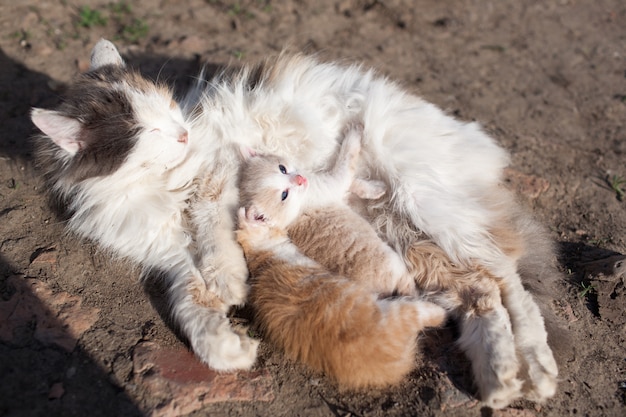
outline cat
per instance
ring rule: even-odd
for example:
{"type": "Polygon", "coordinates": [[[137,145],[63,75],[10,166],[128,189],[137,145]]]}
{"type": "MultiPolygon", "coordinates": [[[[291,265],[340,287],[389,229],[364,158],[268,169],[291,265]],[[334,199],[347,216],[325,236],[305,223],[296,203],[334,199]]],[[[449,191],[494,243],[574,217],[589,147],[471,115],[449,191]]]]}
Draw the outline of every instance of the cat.
{"type": "Polygon", "coordinates": [[[170,88],[149,81],[126,66],[113,44],[103,39],[93,48],[90,71],[80,75],[67,91],[65,99],[56,110],[32,109],[32,121],[44,134],[36,138],[37,161],[55,205],[67,208],[67,227],[82,237],[92,239],[107,250],[143,266],[142,276],[160,275],[164,277],[172,318],[199,358],[215,370],[249,369],[255,363],[258,341],[233,330],[227,314],[231,306],[243,304],[247,296],[247,269],[241,248],[234,240],[234,216],[238,199],[236,185],[231,174],[239,169],[237,164],[228,165],[228,156],[219,165],[202,156],[204,152],[216,156],[229,152],[229,148],[208,142],[201,148],[170,88]]]}
{"type": "Polygon", "coordinates": [[[330,376],[343,388],[353,389],[385,386],[397,383],[414,368],[418,334],[424,327],[439,326],[445,318],[445,310],[437,305],[410,297],[381,298],[381,293],[392,294],[400,287],[406,292],[416,295],[415,282],[409,275],[401,258],[382,241],[367,222],[349,208],[345,200],[349,187],[358,194],[379,197],[384,189],[364,182],[352,188],[355,163],[360,147],[360,130],[353,126],[347,132],[334,167],[330,173],[304,177],[285,159],[270,155],[250,154],[242,169],[240,184],[240,201],[238,239],[244,250],[251,276],[250,301],[263,332],[290,357],[330,376]],[[307,256],[307,252],[313,252],[315,257],[307,256]],[[295,240],[304,243],[305,250],[295,240]]]}
{"type": "Polygon", "coordinates": [[[211,367],[221,370],[248,369],[254,364],[258,342],[232,329],[226,314],[230,306],[244,304],[248,291],[246,266],[241,247],[236,243],[234,231],[238,201],[237,178],[241,146],[290,158],[307,173],[329,171],[339,147],[343,127],[353,119],[364,125],[364,142],[356,176],[384,182],[389,191],[384,198],[353,207],[362,211],[380,234],[403,258],[409,268],[424,257],[416,242],[429,238],[453,264],[476,269],[497,280],[502,314],[461,321],[461,345],[471,359],[481,399],[488,406],[503,407],[521,396],[543,401],[556,393],[558,369],[547,340],[544,320],[533,297],[522,287],[522,281],[549,282],[559,276],[550,265],[553,252],[549,241],[534,221],[521,214],[518,205],[502,184],[502,170],[508,163],[508,154],[475,123],[462,123],[371,70],[318,61],[303,55],[284,54],[253,67],[222,73],[208,81],[202,78],[176,103],[168,89],[148,81],[127,67],[114,45],[101,39],[92,51],[90,72],[80,75],[57,110],[34,109],[30,117],[43,134],[37,137],[38,163],[53,200],[68,206],[68,228],[116,254],[164,275],[173,319],[197,356],[211,367]],[[493,333],[503,342],[493,347],[493,333]]]}

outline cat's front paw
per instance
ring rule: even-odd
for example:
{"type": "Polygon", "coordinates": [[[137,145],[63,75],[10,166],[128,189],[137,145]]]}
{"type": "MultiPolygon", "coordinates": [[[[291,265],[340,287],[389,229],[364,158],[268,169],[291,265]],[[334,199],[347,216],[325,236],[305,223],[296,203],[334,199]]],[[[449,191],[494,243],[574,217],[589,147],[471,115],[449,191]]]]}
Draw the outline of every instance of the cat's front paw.
{"type": "Polygon", "coordinates": [[[246,302],[249,290],[249,287],[246,282],[248,277],[248,271],[247,268],[239,272],[232,272],[223,276],[223,282],[224,284],[221,289],[220,298],[229,306],[242,306],[246,302]]]}
{"type": "Polygon", "coordinates": [[[248,336],[234,331],[227,318],[220,318],[214,317],[213,320],[221,320],[214,333],[208,329],[214,328],[214,323],[207,323],[207,326],[192,336],[190,341],[194,352],[200,359],[203,362],[213,369],[221,371],[246,370],[250,369],[254,364],[256,360],[259,341],[248,336]]]}

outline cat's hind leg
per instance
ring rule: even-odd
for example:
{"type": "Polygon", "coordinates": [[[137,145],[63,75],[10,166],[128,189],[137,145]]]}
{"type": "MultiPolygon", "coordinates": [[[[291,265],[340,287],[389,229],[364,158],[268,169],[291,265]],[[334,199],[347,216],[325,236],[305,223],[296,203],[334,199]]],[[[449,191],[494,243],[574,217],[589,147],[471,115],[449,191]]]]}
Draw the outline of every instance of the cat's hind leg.
{"type": "Polygon", "coordinates": [[[501,303],[497,293],[491,292],[478,297],[471,296],[473,306],[460,312],[461,330],[461,335],[458,341],[459,345],[470,359],[475,380],[479,390],[482,401],[488,406],[494,408],[503,408],[521,396],[522,381],[517,378],[519,367],[512,330],[508,313],[501,303]]]}
{"type": "Polygon", "coordinates": [[[452,263],[443,250],[432,242],[426,241],[413,242],[405,255],[418,287],[431,300],[453,312],[460,322],[461,332],[458,344],[471,361],[474,378],[483,402],[493,408],[502,408],[521,396],[522,382],[518,379],[519,363],[517,358],[515,341],[508,312],[502,304],[498,282],[489,273],[478,268],[469,268],[452,263]]]}
{"type": "MultiPolygon", "coordinates": [[[[515,336],[515,340],[520,359],[524,362],[523,375],[525,382],[523,388],[524,396],[532,401],[542,402],[554,395],[557,387],[558,368],[551,349],[547,341],[548,337],[543,316],[534,298],[522,285],[522,276],[528,277],[531,284],[534,277],[548,278],[556,272],[550,266],[553,249],[552,244],[543,229],[518,209],[508,211],[515,214],[515,221],[509,221],[495,231],[494,235],[499,245],[508,256],[512,258],[510,262],[504,262],[500,264],[503,268],[501,287],[503,302],[509,313],[515,336]],[[509,248],[520,247],[517,251],[509,248]],[[533,264],[537,266],[528,268],[533,264]]],[[[538,280],[537,285],[549,284],[547,279],[543,284],[538,280]]]]}
{"type": "Polygon", "coordinates": [[[552,351],[547,342],[547,334],[543,318],[539,308],[531,295],[523,287],[519,278],[515,275],[503,283],[503,300],[511,318],[517,348],[527,366],[528,380],[523,388],[525,397],[534,401],[542,402],[556,394],[558,370],[552,351]]]}

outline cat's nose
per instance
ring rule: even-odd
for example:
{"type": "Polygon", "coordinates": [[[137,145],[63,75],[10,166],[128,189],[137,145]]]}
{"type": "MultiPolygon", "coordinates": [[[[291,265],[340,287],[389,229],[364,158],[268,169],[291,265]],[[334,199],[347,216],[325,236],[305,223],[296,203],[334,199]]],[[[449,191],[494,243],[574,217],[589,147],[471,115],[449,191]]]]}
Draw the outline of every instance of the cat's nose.
{"type": "Polygon", "coordinates": [[[298,186],[305,184],[307,182],[306,178],[298,174],[295,177],[295,181],[298,186]]]}
{"type": "Polygon", "coordinates": [[[188,133],[186,130],[181,134],[180,134],[178,138],[178,142],[187,144],[186,143],[188,142],[188,133]]]}

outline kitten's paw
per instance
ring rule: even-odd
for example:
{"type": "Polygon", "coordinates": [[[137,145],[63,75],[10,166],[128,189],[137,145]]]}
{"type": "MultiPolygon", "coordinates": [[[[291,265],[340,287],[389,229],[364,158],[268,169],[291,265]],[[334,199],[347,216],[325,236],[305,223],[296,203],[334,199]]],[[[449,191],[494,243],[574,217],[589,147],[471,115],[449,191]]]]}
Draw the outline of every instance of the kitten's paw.
{"type": "Polygon", "coordinates": [[[367,180],[359,178],[355,178],[353,182],[350,187],[350,191],[362,199],[377,199],[381,197],[386,193],[387,189],[386,185],[383,181],[373,180],[367,180]]]}
{"type": "Polygon", "coordinates": [[[203,362],[213,369],[221,371],[246,370],[250,369],[254,364],[256,360],[259,341],[251,338],[244,334],[240,334],[234,331],[227,318],[221,318],[221,322],[214,333],[209,330],[212,327],[210,323],[204,330],[204,332],[198,332],[190,341],[194,352],[200,359],[203,362]]]}
{"type": "Polygon", "coordinates": [[[442,325],[446,319],[446,310],[440,306],[430,302],[424,301],[417,301],[416,304],[418,311],[418,319],[422,327],[436,327],[442,325]]]}

